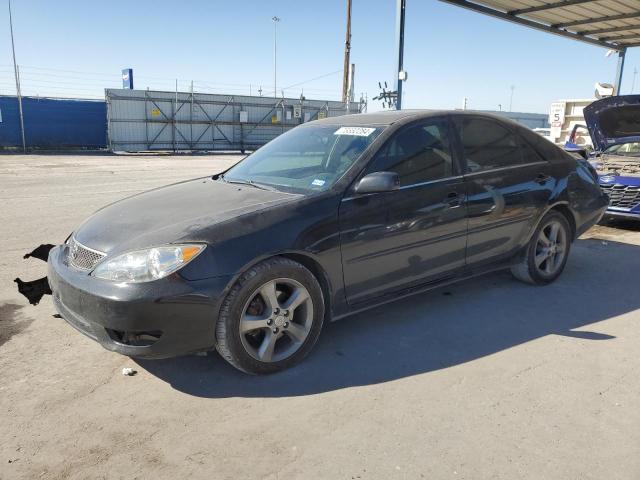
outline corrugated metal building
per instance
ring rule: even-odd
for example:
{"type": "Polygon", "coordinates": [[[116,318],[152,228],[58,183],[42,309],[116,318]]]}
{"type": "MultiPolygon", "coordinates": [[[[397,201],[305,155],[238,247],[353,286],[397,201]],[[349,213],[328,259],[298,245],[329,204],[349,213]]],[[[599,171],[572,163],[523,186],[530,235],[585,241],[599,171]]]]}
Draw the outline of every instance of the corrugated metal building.
{"type": "Polygon", "coordinates": [[[359,103],[351,103],[348,108],[341,101],[333,101],[213,94],[113,89],[106,89],[109,141],[111,149],[115,151],[192,150],[252,150],[261,146],[289,129],[307,121],[359,112],[359,103]]]}

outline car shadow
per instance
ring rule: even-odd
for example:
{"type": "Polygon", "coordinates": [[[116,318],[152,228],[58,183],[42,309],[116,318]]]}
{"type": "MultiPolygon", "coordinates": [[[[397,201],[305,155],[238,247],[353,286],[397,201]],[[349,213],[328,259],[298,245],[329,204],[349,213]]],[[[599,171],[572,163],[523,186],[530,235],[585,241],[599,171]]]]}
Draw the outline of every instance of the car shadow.
{"type": "Polygon", "coordinates": [[[415,296],[327,325],[314,350],[299,366],[277,374],[259,377],[246,375],[234,369],[215,353],[205,356],[187,356],[168,360],[138,361],[139,365],[181,392],[200,397],[216,398],[231,397],[285,397],[316,394],[350,387],[377,384],[450,367],[475,360],[549,335],[569,336],[569,341],[608,341],[616,339],[588,325],[640,309],[640,296],[637,291],[637,273],[640,269],[640,246],[589,239],[575,242],[566,271],[556,283],[543,287],[529,286],[513,280],[508,272],[500,272],[415,296]]]}

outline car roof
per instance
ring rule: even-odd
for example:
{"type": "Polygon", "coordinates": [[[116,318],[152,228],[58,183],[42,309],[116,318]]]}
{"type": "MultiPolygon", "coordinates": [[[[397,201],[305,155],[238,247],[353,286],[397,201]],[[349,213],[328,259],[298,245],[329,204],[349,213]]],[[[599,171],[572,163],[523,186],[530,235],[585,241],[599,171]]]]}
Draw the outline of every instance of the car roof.
{"type": "Polygon", "coordinates": [[[417,109],[408,109],[406,110],[392,110],[369,113],[361,113],[345,115],[327,118],[310,122],[317,125],[321,124],[328,125],[351,125],[355,126],[378,125],[390,125],[402,121],[420,120],[420,119],[443,115],[466,116],[480,116],[497,120],[504,123],[519,125],[518,123],[506,117],[494,114],[470,110],[439,110],[417,109]]]}

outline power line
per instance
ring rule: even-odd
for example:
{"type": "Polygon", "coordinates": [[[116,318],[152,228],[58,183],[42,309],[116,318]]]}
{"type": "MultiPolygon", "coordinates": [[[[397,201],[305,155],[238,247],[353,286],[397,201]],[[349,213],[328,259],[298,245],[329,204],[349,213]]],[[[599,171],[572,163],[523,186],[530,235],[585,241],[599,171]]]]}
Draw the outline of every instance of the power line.
{"type": "Polygon", "coordinates": [[[342,69],[341,69],[329,73],[300,82],[289,86],[284,88],[284,90],[285,90],[311,82],[320,79],[343,72],[342,71],[342,69]]]}

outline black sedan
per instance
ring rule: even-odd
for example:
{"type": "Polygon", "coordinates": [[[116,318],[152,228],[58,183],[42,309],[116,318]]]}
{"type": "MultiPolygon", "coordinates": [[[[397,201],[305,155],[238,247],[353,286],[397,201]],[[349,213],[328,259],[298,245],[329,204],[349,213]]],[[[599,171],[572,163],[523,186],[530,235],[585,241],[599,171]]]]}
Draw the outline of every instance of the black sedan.
{"type": "Polygon", "coordinates": [[[125,199],[98,211],[49,254],[49,281],[57,310],[66,321],[107,348],[134,357],[160,358],[215,348],[234,366],[253,375],[278,371],[302,360],[315,345],[324,323],[390,301],[496,269],[510,268],[516,278],[540,286],[554,281],[564,269],[573,240],[600,219],[607,206],[607,198],[600,189],[594,169],[520,125],[498,117],[476,113],[403,111],[338,117],[307,123],[283,134],[224,173],[171,185],[125,199]]]}

